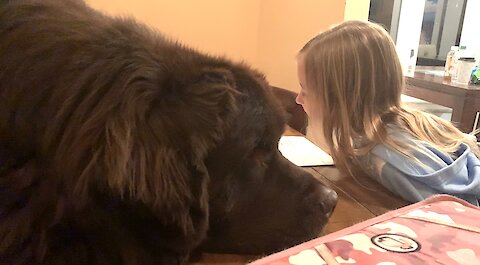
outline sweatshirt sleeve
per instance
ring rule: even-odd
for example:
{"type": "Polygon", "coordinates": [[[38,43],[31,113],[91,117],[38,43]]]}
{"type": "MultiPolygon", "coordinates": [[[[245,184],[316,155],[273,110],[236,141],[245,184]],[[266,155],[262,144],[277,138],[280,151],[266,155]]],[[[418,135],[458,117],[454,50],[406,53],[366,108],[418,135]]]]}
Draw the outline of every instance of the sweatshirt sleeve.
{"type": "Polygon", "coordinates": [[[406,200],[412,202],[420,201],[435,194],[449,194],[465,200],[477,206],[480,195],[480,162],[476,156],[472,153],[466,145],[459,150],[459,155],[456,159],[436,150],[427,149],[422,152],[412,152],[422,164],[398,152],[379,145],[372,150],[364,164],[369,165],[366,171],[381,184],[394,193],[406,200]]]}

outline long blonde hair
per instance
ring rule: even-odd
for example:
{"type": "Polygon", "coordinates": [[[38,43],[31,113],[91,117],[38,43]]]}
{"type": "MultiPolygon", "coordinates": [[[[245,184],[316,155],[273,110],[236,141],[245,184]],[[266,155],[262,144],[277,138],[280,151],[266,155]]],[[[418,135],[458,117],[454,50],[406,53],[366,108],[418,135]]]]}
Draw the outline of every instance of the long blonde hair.
{"type": "Polygon", "coordinates": [[[430,114],[403,106],[401,102],[401,93],[404,86],[404,79],[400,62],[397,55],[394,42],[382,27],[373,23],[360,21],[346,21],[320,34],[308,42],[299,53],[299,58],[305,69],[305,89],[315,103],[314,111],[316,115],[309,116],[309,126],[315,131],[315,116],[320,117],[322,133],[338,168],[349,173],[355,168],[355,158],[367,153],[377,144],[383,144],[409,157],[417,159],[406,150],[417,149],[388,136],[387,125],[394,125],[420,140],[427,142],[433,147],[453,155],[461,143],[467,143],[479,158],[480,150],[474,141],[466,136],[449,122],[430,114]]]}

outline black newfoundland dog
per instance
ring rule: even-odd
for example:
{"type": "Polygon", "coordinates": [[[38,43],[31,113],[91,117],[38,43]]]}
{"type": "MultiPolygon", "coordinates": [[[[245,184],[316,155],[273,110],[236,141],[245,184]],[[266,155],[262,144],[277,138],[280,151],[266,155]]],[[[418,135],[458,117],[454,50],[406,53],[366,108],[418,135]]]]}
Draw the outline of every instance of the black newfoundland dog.
{"type": "Polygon", "coordinates": [[[37,264],[178,264],[183,262],[194,249],[215,252],[246,253],[267,253],[284,248],[319,235],[336,203],[336,194],[304,171],[284,159],[277,150],[277,142],[284,128],[283,110],[262,75],[244,65],[202,54],[168,39],[131,19],[108,17],[75,0],[2,0],[0,4],[0,265],[37,264]]]}

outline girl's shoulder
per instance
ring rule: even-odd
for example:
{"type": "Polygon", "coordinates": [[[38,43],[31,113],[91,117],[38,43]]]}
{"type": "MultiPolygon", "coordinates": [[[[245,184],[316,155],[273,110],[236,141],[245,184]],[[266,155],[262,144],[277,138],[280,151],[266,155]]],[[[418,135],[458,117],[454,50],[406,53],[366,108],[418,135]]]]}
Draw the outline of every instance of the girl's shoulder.
{"type": "MultiPolygon", "coordinates": [[[[472,168],[472,166],[480,166],[480,159],[474,154],[469,146],[464,143],[460,144],[454,154],[447,153],[434,147],[427,142],[420,140],[403,130],[398,130],[390,129],[389,136],[399,142],[403,143],[405,147],[405,152],[409,153],[410,157],[404,154],[383,144],[378,144],[369,152],[368,156],[381,160],[383,164],[394,168],[407,175],[416,177],[423,176],[432,176],[436,174],[444,175],[448,172],[454,174],[464,168],[472,168]]],[[[478,171],[480,172],[480,167],[478,171]]]]}

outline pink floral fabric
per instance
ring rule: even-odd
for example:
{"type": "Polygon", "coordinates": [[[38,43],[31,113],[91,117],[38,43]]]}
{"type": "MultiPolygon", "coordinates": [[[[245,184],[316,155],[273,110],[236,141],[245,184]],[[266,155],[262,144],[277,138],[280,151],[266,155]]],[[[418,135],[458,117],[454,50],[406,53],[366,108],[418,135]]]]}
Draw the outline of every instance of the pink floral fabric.
{"type": "Polygon", "coordinates": [[[256,261],[249,265],[264,265],[268,264],[277,265],[352,264],[397,265],[410,264],[459,264],[463,265],[480,264],[480,208],[473,206],[467,202],[447,195],[438,195],[421,202],[404,207],[339,231],[316,239],[256,261]]]}

